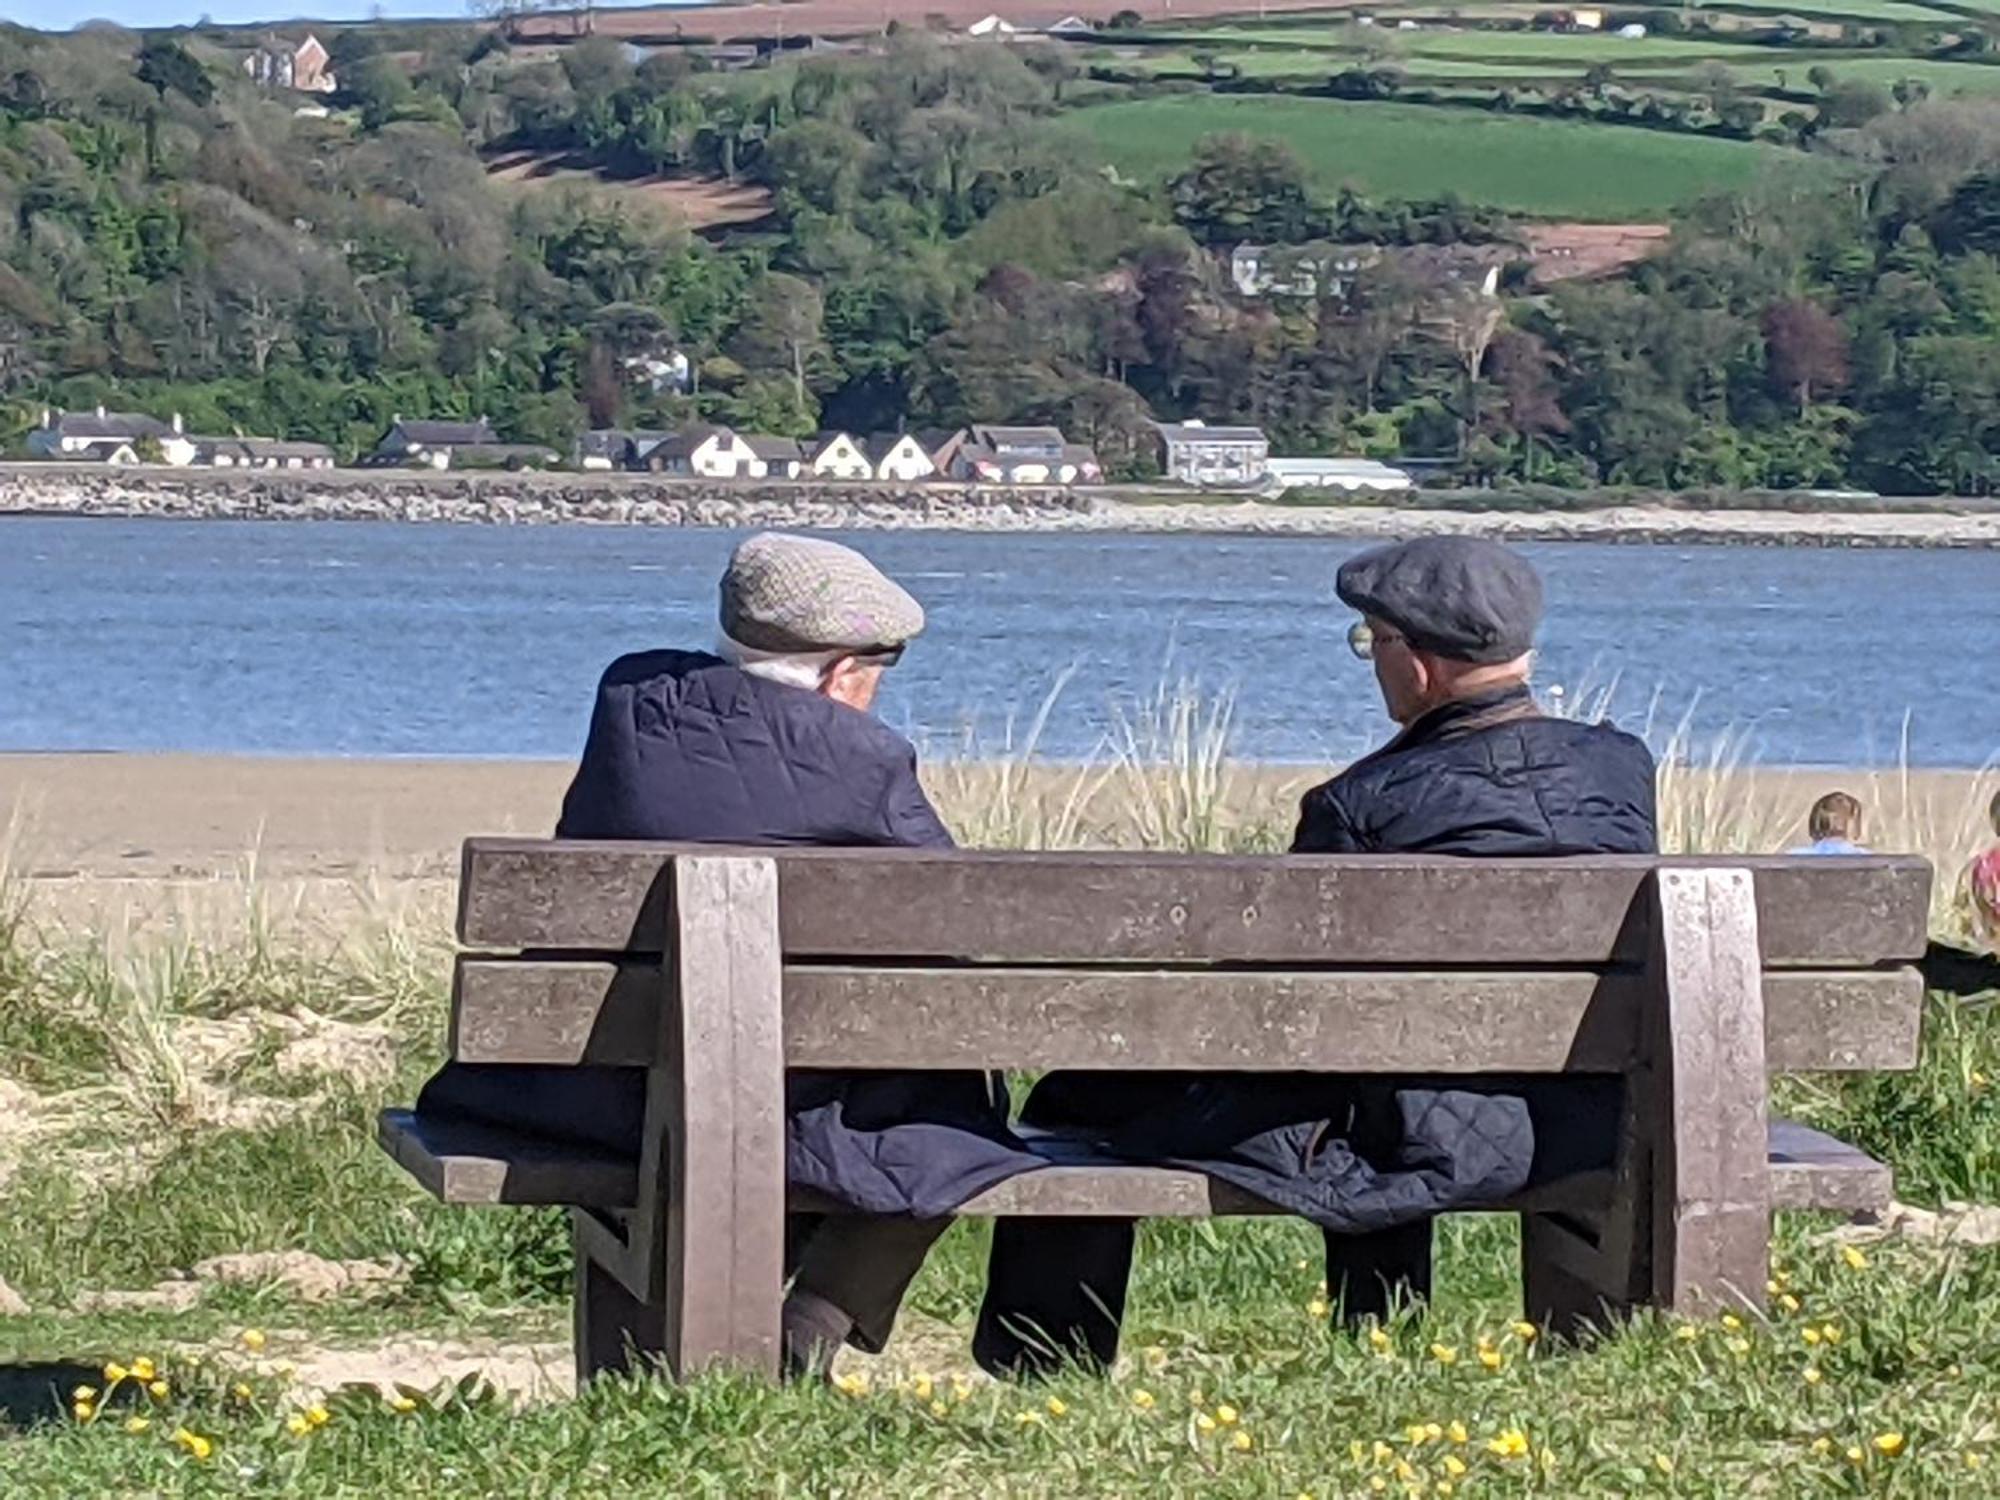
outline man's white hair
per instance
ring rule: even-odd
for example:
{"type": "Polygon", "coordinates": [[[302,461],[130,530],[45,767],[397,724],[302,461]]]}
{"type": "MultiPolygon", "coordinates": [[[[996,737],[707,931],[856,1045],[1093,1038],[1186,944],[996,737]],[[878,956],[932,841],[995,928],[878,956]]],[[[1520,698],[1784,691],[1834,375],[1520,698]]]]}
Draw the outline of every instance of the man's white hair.
{"type": "Polygon", "coordinates": [[[842,649],[808,652],[769,652],[746,646],[724,633],[719,636],[718,655],[750,675],[781,684],[816,691],[821,687],[827,667],[854,652],[842,649]]]}

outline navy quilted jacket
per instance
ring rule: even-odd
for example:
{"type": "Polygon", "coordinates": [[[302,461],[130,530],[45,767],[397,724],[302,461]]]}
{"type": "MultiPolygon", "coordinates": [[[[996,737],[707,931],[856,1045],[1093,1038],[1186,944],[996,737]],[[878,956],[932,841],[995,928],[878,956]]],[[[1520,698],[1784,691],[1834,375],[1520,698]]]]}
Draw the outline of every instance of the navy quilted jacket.
{"type": "MultiPolygon", "coordinates": [[[[952,842],[918,782],[914,747],[876,719],[808,691],[756,678],[707,654],[660,650],[620,658],[602,678],[584,753],[563,806],[557,837],[775,845],[950,847],[952,842]]],[[[1007,1128],[1004,1090],[979,1072],[794,1072],[787,1077],[787,1179],[868,1212],[938,1218],[1007,1176],[1042,1165],[1007,1128]]],[[[449,1064],[424,1088],[419,1112],[459,1115],[627,1153],[636,1151],[644,1113],[645,1075],[636,1069],[503,1067],[449,1064]]]]}
{"type": "Polygon", "coordinates": [[[563,806],[557,837],[661,840],[783,845],[951,847],[952,842],[918,782],[914,747],[877,719],[811,692],[757,678],[706,654],[666,650],[630,655],[613,662],[600,683],[585,751],[563,806]]]}
{"type": "MultiPolygon", "coordinates": [[[[1265,1076],[1192,1078],[1136,1116],[1111,1133],[1109,1145],[1123,1155],[1196,1167],[1340,1233],[1366,1232],[1507,1198],[1530,1182],[1610,1163],[1620,1094],[1615,1080],[1495,1078],[1468,1088],[1462,1080],[1265,1076]]],[[[1441,707],[1339,776],[1305,794],[1293,850],[1297,853],[1419,853],[1493,857],[1655,852],[1657,848],[1654,761],[1642,741],[1605,726],[1541,717],[1524,686],[1441,707]]]]}

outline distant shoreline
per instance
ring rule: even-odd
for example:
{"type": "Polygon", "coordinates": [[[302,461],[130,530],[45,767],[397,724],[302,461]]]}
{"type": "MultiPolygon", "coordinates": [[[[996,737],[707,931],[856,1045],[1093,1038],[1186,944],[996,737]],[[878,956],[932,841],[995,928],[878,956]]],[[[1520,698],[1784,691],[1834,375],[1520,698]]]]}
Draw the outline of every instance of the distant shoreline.
{"type": "Polygon", "coordinates": [[[1294,505],[1177,497],[1168,492],[798,482],[724,482],[622,474],[425,473],[393,470],[228,472],[0,464],[0,521],[12,516],[450,523],[482,525],[587,525],[995,532],[1325,536],[1369,539],[1431,534],[1474,534],[1522,541],[1819,547],[2000,549],[2000,511],[1890,509],[1807,512],[1626,506],[1562,511],[1424,509],[1398,506],[1294,505]]]}

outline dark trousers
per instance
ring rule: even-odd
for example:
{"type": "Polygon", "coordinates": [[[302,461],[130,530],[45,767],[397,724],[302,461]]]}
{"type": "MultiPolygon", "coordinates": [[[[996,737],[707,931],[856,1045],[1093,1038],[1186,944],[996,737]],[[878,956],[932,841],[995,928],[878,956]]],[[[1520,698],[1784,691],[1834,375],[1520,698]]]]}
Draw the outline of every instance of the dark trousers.
{"type": "Polygon", "coordinates": [[[880,1353],[888,1343],[901,1302],[932,1245],[953,1220],[859,1215],[790,1214],[787,1218],[786,1268],[792,1293],[808,1293],[825,1301],[854,1321],[849,1342],[869,1353],[880,1353]]]}
{"type": "MultiPolygon", "coordinates": [[[[985,1296],[974,1337],[974,1355],[981,1367],[996,1375],[1047,1374],[1070,1362],[1103,1371],[1116,1359],[1134,1245],[1135,1222],[1112,1218],[1015,1218],[996,1221],[985,1296]]],[[[1350,1325],[1387,1314],[1398,1301],[1428,1297],[1431,1284],[1431,1223],[1426,1220],[1369,1235],[1325,1235],[1328,1297],[1350,1325]]],[[[1176,1075],[1097,1075],[1056,1073],[1040,1081],[1022,1110],[1023,1125],[1086,1132],[1112,1129],[1139,1114],[1170,1106],[1188,1081],[1176,1075]]]]}

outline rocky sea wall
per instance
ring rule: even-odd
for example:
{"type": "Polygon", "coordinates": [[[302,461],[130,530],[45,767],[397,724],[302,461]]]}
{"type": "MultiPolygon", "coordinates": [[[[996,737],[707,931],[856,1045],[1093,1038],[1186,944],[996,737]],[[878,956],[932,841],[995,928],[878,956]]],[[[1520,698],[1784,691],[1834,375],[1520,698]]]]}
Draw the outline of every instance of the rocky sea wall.
{"type": "Polygon", "coordinates": [[[861,530],[1110,531],[1394,538],[1428,534],[1473,534],[1527,541],[1578,541],[1684,545],[2000,548],[2000,513],[1908,510],[1804,512],[1633,506],[1557,511],[1427,510],[1404,506],[1292,505],[1226,501],[1133,491],[812,482],[725,482],[617,474],[426,473],[391,470],[219,472],[0,464],[0,514],[205,519],[360,521],[528,525],[581,524],[861,530]]]}

